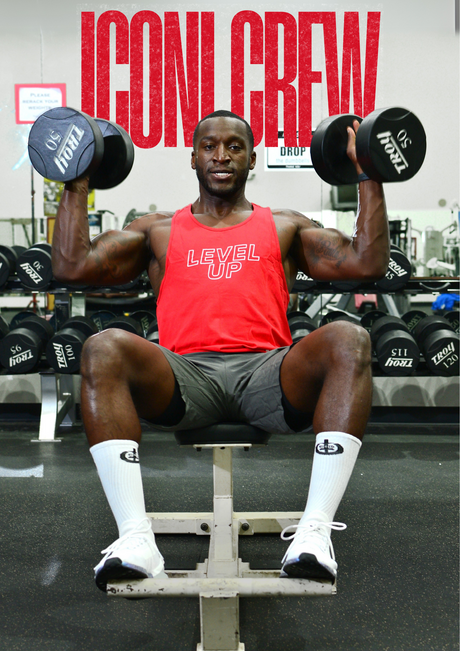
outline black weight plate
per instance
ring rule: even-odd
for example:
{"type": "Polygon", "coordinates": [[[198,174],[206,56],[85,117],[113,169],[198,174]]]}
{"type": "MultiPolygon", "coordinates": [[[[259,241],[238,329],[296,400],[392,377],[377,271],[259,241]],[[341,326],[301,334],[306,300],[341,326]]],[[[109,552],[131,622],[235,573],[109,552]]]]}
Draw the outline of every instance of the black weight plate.
{"type": "Polygon", "coordinates": [[[89,183],[91,188],[100,189],[106,189],[115,187],[125,180],[132,168],[134,161],[134,147],[131,139],[126,131],[120,126],[114,123],[97,117],[95,120],[101,131],[104,141],[104,154],[100,165],[96,171],[91,175],[89,183]]]}
{"type": "Polygon", "coordinates": [[[0,252],[0,287],[3,287],[7,282],[9,278],[10,274],[10,264],[8,260],[4,254],[0,252]]]}
{"type": "Polygon", "coordinates": [[[28,145],[29,156],[33,166],[40,175],[53,181],[66,182],[84,175],[90,175],[96,170],[102,159],[104,151],[103,137],[100,129],[93,118],[75,109],[68,107],[59,107],[47,111],[38,117],[30,131],[28,145]]]}
{"type": "Polygon", "coordinates": [[[460,311],[458,310],[451,310],[453,311],[446,312],[443,316],[449,323],[453,329],[458,335],[460,331],[460,311]]]}
{"type": "Polygon", "coordinates": [[[358,281],[353,281],[349,280],[351,281],[333,281],[331,284],[332,289],[336,289],[340,292],[345,292],[345,293],[353,290],[357,288],[361,283],[358,281]]]}
{"type": "Polygon", "coordinates": [[[104,330],[107,326],[110,321],[116,316],[115,313],[107,310],[102,310],[92,313],[90,317],[95,324],[99,331],[104,330]]]}
{"type": "Polygon", "coordinates": [[[333,321],[339,320],[343,320],[355,323],[358,323],[344,312],[339,310],[334,310],[329,312],[322,316],[320,322],[320,326],[325,325],[333,321]]]}
{"type": "Polygon", "coordinates": [[[151,329],[147,334],[145,338],[149,341],[158,344],[159,342],[159,333],[158,329],[151,329]]]}
{"type": "Polygon", "coordinates": [[[348,135],[347,126],[353,126],[353,121],[358,120],[361,124],[362,118],[351,114],[330,116],[320,123],[313,133],[310,148],[311,159],[315,170],[322,180],[332,185],[344,185],[358,183],[358,176],[354,165],[347,154],[348,135]]]}
{"type": "Polygon", "coordinates": [[[390,254],[390,259],[388,268],[386,274],[383,278],[376,282],[377,287],[384,291],[389,292],[398,291],[405,287],[411,276],[412,269],[408,258],[398,250],[394,249],[391,249],[390,254]]]}
{"type": "Polygon", "coordinates": [[[32,315],[25,319],[21,323],[21,328],[29,330],[36,333],[45,344],[54,334],[54,330],[52,325],[44,318],[40,317],[36,315],[32,315]]]}
{"type": "Polygon", "coordinates": [[[11,247],[18,257],[24,252],[27,250],[27,247],[19,245],[12,245],[11,247]]]}
{"type": "Polygon", "coordinates": [[[459,336],[451,330],[444,330],[440,329],[432,332],[425,338],[422,348],[427,366],[433,374],[443,376],[457,376],[459,373],[459,345],[460,343],[459,336]]]}
{"type": "Polygon", "coordinates": [[[146,310],[139,310],[129,314],[129,316],[139,322],[142,328],[145,337],[152,323],[156,322],[156,315],[153,313],[146,310]]]}
{"type": "Polygon", "coordinates": [[[317,281],[313,279],[308,276],[303,272],[299,270],[297,273],[295,281],[291,291],[293,293],[303,292],[307,292],[312,289],[317,285],[317,281]]]}
{"type": "Polygon", "coordinates": [[[8,322],[6,321],[4,317],[0,315],[0,339],[7,335],[10,329],[8,322]]]}
{"type": "Polygon", "coordinates": [[[70,318],[63,324],[62,328],[59,332],[64,329],[72,329],[78,331],[84,335],[85,339],[92,335],[97,333],[99,330],[97,324],[90,318],[82,315],[80,316],[75,316],[70,318]]]}
{"type": "Polygon", "coordinates": [[[33,372],[37,368],[43,349],[43,343],[39,336],[34,332],[28,329],[20,327],[6,335],[0,343],[0,362],[10,373],[17,374],[33,372]]]}
{"type": "Polygon", "coordinates": [[[141,325],[134,319],[130,317],[122,316],[118,316],[111,320],[106,327],[106,329],[113,328],[117,328],[125,330],[129,332],[137,335],[143,337],[143,330],[141,325]]]}
{"type": "Polygon", "coordinates": [[[369,333],[371,329],[374,322],[383,317],[387,316],[387,314],[381,310],[371,310],[364,314],[361,319],[361,324],[369,333]]]}
{"type": "Polygon", "coordinates": [[[419,170],[423,163],[426,152],[426,136],[423,126],[418,118],[411,112],[404,108],[398,107],[377,109],[364,118],[358,130],[356,138],[356,151],[359,162],[364,172],[372,179],[379,182],[394,182],[405,181],[413,177],[419,170]]]}
{"type": "Polygon", "coordinates": [[[13,317],[10,322],[10,330],[14,330],[15,328],[20,327],[21,324],[23,320],[32,316],[36,316],[33,310],[29,310],[24,310],[17,313],[13,317]]]}
{"type": "Polygon", "coordinates": [[[67,374],[78,373],[80,369],[80,362],[83,345],[87,338],[84,333],[71,327],[61,329],[47,344],[46,349],[46,357],[49,364],[56,372],[67,374]]]}
{"type": "Polygon", "coordinates": [[[425,339],[433,332],[440,330],[451,330],[453,333],[453,329],[448,320],[441,316],[432,315],[434,316],[428,316],[417,324],[413,332],[414,337],[421,348],[424,348],[425,339]]]}
{"type": "Polygon", "coordinates": [[[404,321],[400,318],[395,316],[387,315],[376,320],[371,327],[370,334],[372,342],[375,344],[379,337],[388,332],[395,331],[402,331],[409,332],[407,326],[404,321]]]}
{"type": "Polygon", "coordinates": [[[52,245],[50,243],[44,242],[38,242],[33,244],[30,248],[39,249],[46,251],[51,254],[52,249],[52,245]]]}
{"type": "Polygon", "coordinates": [[[408,328],[409,332],[412,332],[420,321],[428,316],[424,311],[415,309],[416,310],[411,310],[402,315],[401,317],[406,324],[408,328]]]}
{"type": "Polygon", "coordinates": [[[41,246],[39,247],[32,247],[24,252],[19,258],[17,264],[17,275],[22,285],[28,289],[37,290],[43,290],[48,287],[53,277],[51,259],[51,254],[41,246]]]}
{"type": "Polygon", "coordinates": [[[417,368],[420,358],[420,351],[413,337],[406,331],[397,330],[384,333],[378,340],[376,344],[375,350],[378,362],[381,369],[385,374],[393,376],[405,376],[409,375],[417,368]]]}
{"type": "Polygon", "coordinates": [[[16,270],[17,263],[19,256],[15,249],[11,247],[3,245],[0,245],[0,252],[6,259],[8,263],[9,267],[9,275],[13,275],[16,270]]]}

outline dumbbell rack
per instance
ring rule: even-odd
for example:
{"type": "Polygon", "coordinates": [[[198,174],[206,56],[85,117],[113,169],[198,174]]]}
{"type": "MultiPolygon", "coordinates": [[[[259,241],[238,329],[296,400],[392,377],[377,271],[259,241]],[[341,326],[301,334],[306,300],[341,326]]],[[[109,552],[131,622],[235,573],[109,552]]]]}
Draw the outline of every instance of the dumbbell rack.
{"type": "MultiPolygon", "coordinates": [[[[76,407],[78,403],[80,375],[59,374],[47,368],[36,373],[27,375],[9,375],[0,371],[0,398],[5,404],[9,395],[16,394],[16,400],[19,394],[35,398],[29,402],[41,402],[42,406],[38,438],[32,440],[43,442],[60,441],[57,435],[60,427],[73,425],[76,421],[76,407]],[[2,390],[7,385],[8,393],[2,390]],[[3,386],[2,378],[8,382],[3,386]]],[[[402,377],[374,377],[374,388],[373,407],[458,407],[459,377],[409,376],[402,377]]],[[[141,293],[153,294],[150,285],[142,281],[133,289],[122,292],[116,287],[104,287],[77,289],[54,282],[45,292],[54,294],[56,326],[60,327],[70,316],[85,315],[86,293],[123,293],[127,297],[141,293]]],[[[393,295],[378,290],[374,283],[363,284],[348,292],[337,292],[329,282],[319,282],[312,288],[304,289],[302,282],[297,280],[291,292],[314,294],[315,298],[305,313],[312,318],[339,294],[337,309],[345,310],[351,294],[380,294],[390,315],[400,316],[393,295]]],[[[459,294],[460,286],[459,278],[423,278],[410,280],[404,290],[397,295],[449,292],[459,294]]],[[[32,294],[30,290],[25,289],[17,279],[11,279],[1,290],[3,294],[32,294]]]]}

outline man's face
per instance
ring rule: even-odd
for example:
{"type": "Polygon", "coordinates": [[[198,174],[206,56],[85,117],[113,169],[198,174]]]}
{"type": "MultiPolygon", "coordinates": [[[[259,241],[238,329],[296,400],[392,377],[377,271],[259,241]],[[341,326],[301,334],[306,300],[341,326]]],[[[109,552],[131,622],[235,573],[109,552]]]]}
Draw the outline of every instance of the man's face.
{"type": "Polygon", "coordinates": [[[196,147],[192,153],[192,167],[196,172],[200,185],[210,194],[221,198],[229,197],[237,192],[245,185],[249,172],[255,165],[256,154],[249,148],[249,141],[244,123],[237,119],[225,117],[208,118],[200,125],[196,139],[196,147]]]}

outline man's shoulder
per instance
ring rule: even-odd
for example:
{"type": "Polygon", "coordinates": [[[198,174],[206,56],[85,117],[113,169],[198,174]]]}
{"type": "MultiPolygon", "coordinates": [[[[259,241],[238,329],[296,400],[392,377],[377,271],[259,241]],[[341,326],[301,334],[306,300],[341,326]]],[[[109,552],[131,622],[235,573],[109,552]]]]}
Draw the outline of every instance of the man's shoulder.
{"type": "Polygon", "coordinates": [[[270,209],[276,222],[292,223],[300,229],[307,228],[312,228],[323,227],[320,223],[310,218],[306,215],[302,213],[295,210],[289,209],[270,209]]]}
{"type": "Polygon", "coordinates": [[[166,211],[157,211],[152,213],[148,213],[136,218],[125,228],[130,230],[147,231],[158,226],[164,226],[171,223],[172,218],[176,212],[166,211]]]}

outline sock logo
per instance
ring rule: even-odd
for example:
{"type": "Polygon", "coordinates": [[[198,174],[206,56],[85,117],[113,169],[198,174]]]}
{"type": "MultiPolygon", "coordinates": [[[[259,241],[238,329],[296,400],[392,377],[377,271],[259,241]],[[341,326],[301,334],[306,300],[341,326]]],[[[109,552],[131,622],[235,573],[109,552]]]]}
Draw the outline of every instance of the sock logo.
{"type": "Polygon", "coordinates": [[[126,451],[120,454],[120,458],[125,461],[131,463],[138,463],[140,462],[135,448],[134,447],[132,451],[126,451]]]}
{"type": "Polygon", "coordinates": [[[324,455],[333,455],[342,454],[344,451],[343,447],[340,444],[331,442],[326,438],[323,443],[318,443],[316,447],[316,453],[324,455]]]}

